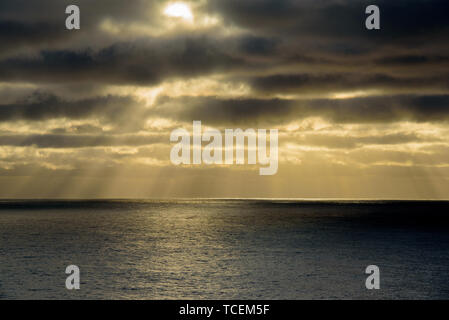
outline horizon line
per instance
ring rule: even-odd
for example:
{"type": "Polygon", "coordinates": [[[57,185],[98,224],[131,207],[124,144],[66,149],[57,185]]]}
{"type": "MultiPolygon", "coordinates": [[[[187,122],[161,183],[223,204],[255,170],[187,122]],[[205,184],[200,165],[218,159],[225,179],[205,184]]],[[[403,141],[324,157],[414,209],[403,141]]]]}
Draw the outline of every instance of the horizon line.
{"type": "Polygon", "coordinates": [[[6,198],[0,197],[0,201],[53,201],[57,200],[72,201],[87,201],[98,200],[121,201],[125,200],[144,201],[178,200],[242,200],[275,201],[449,201],[449,198],[406,198],[329,198],[302,198],[280,197],[150,197],[146,198],[132,197],[119,198],[115,197],[99,197],[93,198],[63,197],[45,198],[47,197],[25,198],[6,198]]]}

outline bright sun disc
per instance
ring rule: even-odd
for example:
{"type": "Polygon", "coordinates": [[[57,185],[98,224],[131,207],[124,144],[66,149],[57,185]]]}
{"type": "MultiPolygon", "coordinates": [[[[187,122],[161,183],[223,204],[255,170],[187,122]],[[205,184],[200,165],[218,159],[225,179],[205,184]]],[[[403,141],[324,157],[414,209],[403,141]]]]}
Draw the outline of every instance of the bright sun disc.
{"type": "Polygon", "coordinates": [[[173,3],[169,5],[168,5],[164,11],[164,14],[171,17],[175,17],[180,18],[191,21],[193,20],[193,16],[189,6],[183,3],[173,3]]]}

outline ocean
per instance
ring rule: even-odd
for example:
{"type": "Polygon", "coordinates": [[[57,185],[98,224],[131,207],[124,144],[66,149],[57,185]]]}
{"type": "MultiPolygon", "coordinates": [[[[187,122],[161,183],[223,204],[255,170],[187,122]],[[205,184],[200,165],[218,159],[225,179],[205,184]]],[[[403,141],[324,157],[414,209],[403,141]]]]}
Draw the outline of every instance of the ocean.
{"type": "Polygon", "coordinates": [[[215,199],[210,200],[0,200],[0,299],[449,299],[449,202],[439,201],[320,201],[215,199]],[[65,268],[73,264],[80,268],[81,290],[67,290],[65,268]],[[380,290],[368,290],[365,286],[367,265],[377,265],[380,270],[380,290]]]}

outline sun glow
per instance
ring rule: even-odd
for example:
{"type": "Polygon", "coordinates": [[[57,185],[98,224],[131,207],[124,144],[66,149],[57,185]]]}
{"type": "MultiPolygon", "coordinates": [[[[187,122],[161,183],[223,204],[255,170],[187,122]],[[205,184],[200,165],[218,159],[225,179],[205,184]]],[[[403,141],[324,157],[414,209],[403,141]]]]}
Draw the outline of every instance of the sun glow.
{"type": "Polygon", "coordinates": [[[193,16],[192,12],[190,8],[187,4],[181,2],[178,2],[170,4],[164,9],[164,14],[171,17],[181,18],[188,21],[192,21],[193,20],[193,16]]]}

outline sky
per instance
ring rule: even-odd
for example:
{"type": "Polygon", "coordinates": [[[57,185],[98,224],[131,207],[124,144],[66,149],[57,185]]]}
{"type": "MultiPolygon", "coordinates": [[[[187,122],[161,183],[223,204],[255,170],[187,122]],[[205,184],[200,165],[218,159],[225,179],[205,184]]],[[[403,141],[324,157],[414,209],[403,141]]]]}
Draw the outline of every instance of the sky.
{"type": "Polygon", "coordinates": [[[368,1],[344,0],[194,0],[189,1],[139,0],[0,0],[0,198],[161,198],[174,197],[444,199],[449,198],[449,2],[445,0],[390,0],[368,1]],[[170,133],[177,128],[191,129],[193,120],[199,120],[205,128],[279,129],[279,165],[276,175],[260,176],[258,165],[175,165],[170,162],[170,133]],[[381,30],[366,30],[365,7],[374,3],[380,8],[381,30]],[[67,30],[65,7],[72,4],[79,6],[81,13],[81,30],[67,30]]]}

